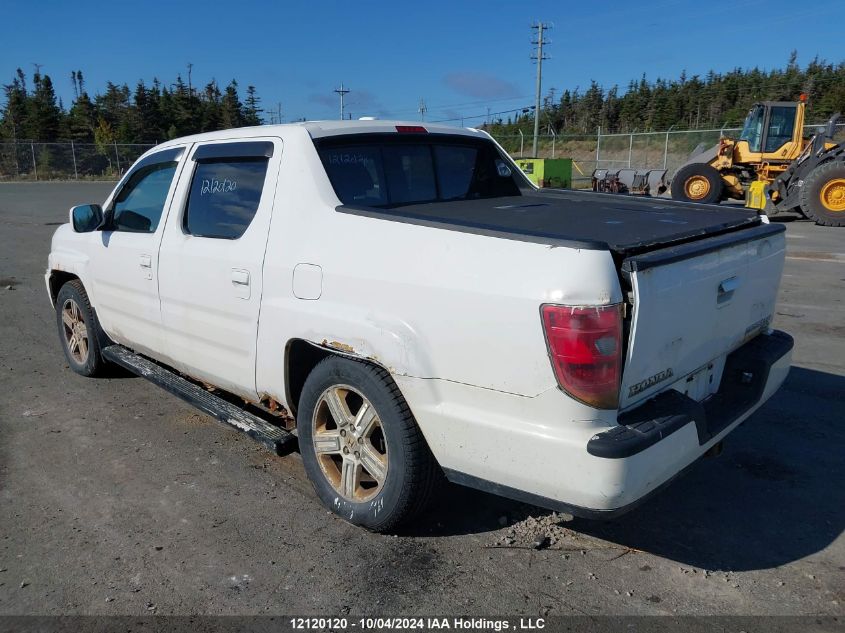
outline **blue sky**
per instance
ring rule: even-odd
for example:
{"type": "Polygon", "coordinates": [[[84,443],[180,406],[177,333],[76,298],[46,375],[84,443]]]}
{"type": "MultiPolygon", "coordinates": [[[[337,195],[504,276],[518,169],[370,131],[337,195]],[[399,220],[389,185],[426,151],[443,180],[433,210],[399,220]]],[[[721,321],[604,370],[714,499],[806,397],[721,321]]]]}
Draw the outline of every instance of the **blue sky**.
{"type": "Polygon", "coordinates": [[[427,103],[427,120],[464,118],[468,125],[482,121],[488,108],[497,113],[533,103],[535,68],[529,58],[532,21],[553,22],[548,51],[552,58],[544,63],[544,90],[586,88],[592,78],[606,87],[642,76],[676,78],[683,69],[689,76],[739,67],[783,67],[791,49],[797,48],[802,66],[816,55],[834,63],[845,60],[841,15],[844,0],[817,0],[803,4],[790,0],[745,0],[725,1],[643,0],[587,2],[470,1],[386,2],[281,2],[227,1],[57,2],[53,0],[3,0],[3,40],[0,46],[0,83],[9,83],[17,66],[31,74],[34,63],[40,63],[66,104],[72,99],[71,70],[82,69],[89,93],[102,91],[107,80],[134,85],[140,79],[171,84],[179,73],[187,80],[187,63],[193,63],[192,83],[200,87],[214,77],[222,85],[237,77],[243,92],[248,84],[255,85],[266,110],[281,104],[283,120],[338,118],[338,96],[331,91],[343,82],[351,91],[346,100],[351,115],[417,119],[420,97],[427,103]]]}

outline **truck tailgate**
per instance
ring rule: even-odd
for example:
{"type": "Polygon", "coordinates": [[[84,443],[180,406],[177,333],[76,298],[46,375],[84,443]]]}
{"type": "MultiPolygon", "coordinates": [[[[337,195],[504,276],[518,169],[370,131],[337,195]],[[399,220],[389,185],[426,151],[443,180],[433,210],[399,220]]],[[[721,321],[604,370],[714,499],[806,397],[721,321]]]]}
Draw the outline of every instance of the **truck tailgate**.
{"type": "Polygon", "coordinates": [[[684,379],[691,380],[701,370],[705,381],[696,380],[694,395],[699,399],[717,389],[719,376],[706,373],[719,365],[715,362],[768,327],[772,318],[785,257],[785,238],[783,225],[762,224],[757,226],[627,258],[622,263],[622,274],[630,283],[633,296],[633,308],[620,396],[620,408],[625,409],[666,389],[684,379]]]}

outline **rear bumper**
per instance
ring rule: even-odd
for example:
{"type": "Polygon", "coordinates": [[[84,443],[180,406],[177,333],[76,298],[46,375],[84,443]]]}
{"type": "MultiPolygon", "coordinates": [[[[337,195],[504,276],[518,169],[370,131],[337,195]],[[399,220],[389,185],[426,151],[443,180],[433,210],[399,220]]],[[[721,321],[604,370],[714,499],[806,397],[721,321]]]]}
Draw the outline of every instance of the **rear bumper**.
{"type": "Polygon", "coordinates": [[[588,518],[612,518],[628,511],[667,485],[752,414],[780,387],[789,372],[793,342],[787,334],[777,332],[758,336],[728,356],[719,391],[704,403],[697,403],[672,389],[615,419],[602,418],[591,421],[559,416],[562,393],[545,393],[533,398],[514,398],[499,394],[471,394],[467,386],[443,385],[436,401],[426,402],[417,382],[397,378],[432,450],[451,481],[510,498],[588,518]]]}
{"type": "Polygon", "coordinates": [[[620,415],[618,426],[592,437],[587,445],[588,452],[594,456],[612,459],[622,459],[641,452],[692,422],[695,426],[699,445],[705,444],[761,402],[767,387],[772,369],[781,359],[790,354],[793,347],[793,338],[780,330],[770,334],[756,337],[730,354],[727,358],[718,392],[704,402],[698,402],[675,390],[665,391],[635,409],[620,415]]]}

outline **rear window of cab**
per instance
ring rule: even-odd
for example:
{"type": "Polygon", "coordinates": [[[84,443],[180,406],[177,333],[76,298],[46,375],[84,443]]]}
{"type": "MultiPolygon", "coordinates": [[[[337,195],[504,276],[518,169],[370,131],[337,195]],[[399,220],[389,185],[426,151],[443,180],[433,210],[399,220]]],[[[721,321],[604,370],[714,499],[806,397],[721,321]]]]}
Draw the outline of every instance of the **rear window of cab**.
{"type": "Polygon", "coordinates": [[[336,194],[343,204],[381,208],[442,201],[465,200],[520,195],[520,177],[490,141],[459,136],[439,135],[361,134],[319,139],[315,141],[319,155],[336,194]]]}

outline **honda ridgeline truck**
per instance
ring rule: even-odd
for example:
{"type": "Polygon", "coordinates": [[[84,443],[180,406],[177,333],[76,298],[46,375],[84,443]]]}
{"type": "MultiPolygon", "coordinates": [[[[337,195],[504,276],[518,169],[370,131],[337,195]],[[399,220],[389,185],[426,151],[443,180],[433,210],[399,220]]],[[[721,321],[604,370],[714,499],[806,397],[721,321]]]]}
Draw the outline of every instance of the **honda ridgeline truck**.
{"type": "Polygon", "coordinates": [[[382,121],[304,123],[220,131],[168,141],[147,152],[128,170],[104,204],[76,206],[54,236],[45,278],[67,362],[75,372],[92,377],[115,363],[143,375],[281,453],[297,446],[320,501],[344,519],[373,530],[391,531],[423,510],[440,478],[582,516],[611,517],[633,506],[719,444],[774,393],[789,372],[792,338],[770,328],[785,255],[784,230],[743,209],[572,191],[536,189],[490,136],[478,130],[382,121]]]}

